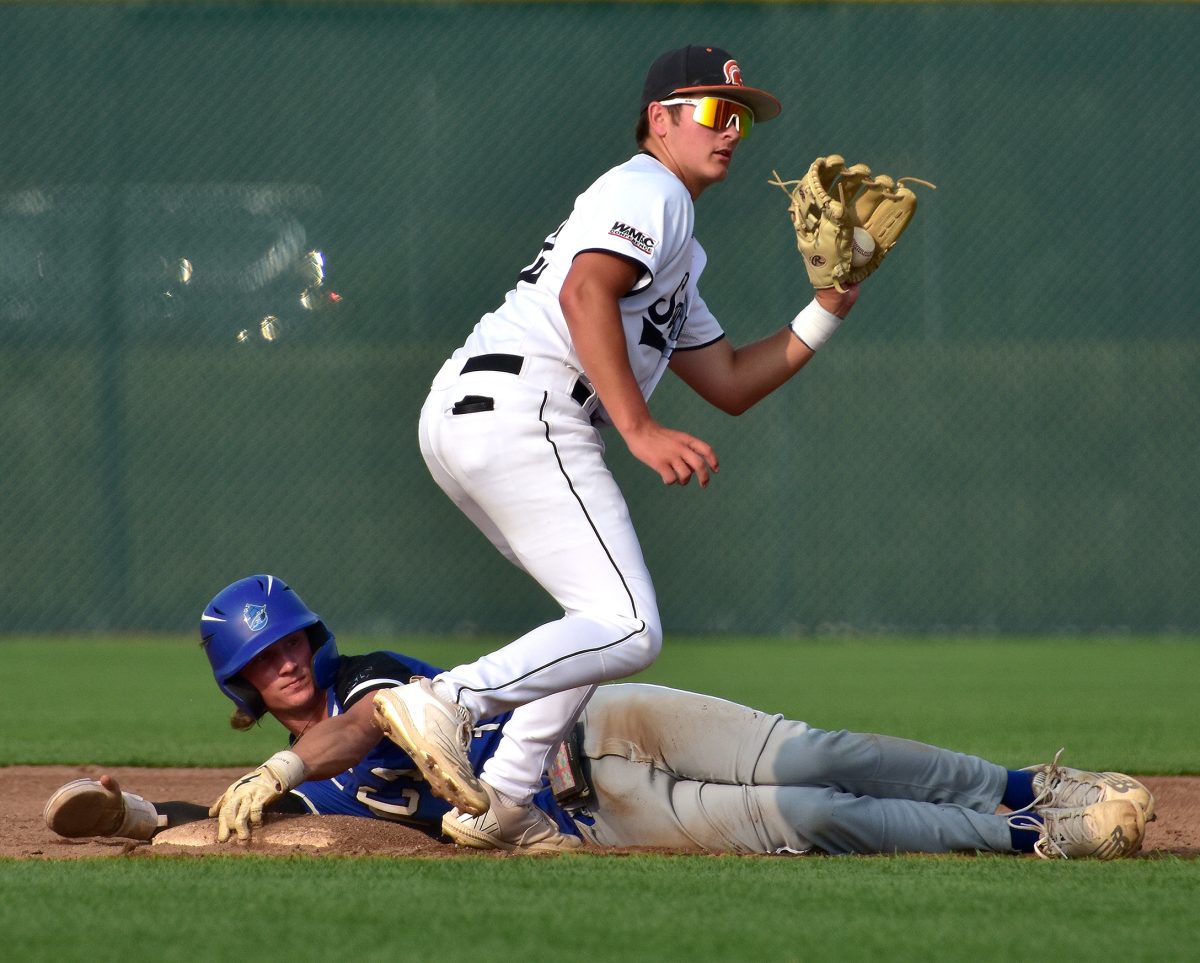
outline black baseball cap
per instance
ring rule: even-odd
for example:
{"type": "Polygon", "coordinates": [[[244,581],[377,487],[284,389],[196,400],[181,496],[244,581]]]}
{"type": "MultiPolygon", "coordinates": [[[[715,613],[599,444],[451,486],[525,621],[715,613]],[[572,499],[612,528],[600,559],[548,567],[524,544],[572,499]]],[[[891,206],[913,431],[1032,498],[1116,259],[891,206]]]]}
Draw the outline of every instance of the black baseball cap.
{"type": "Polygon", "coordinates": [[[649,68],[643,90],[640,110],[644,112],[651,102],[668,100],[675,96],[716,96],[742,103],[753,111],[755,121],[760,122],[772,119],[780,114],[782,108],[779,100],[766,91],[743,85],[740,67],[729,52],[717,47],[691,45],[662,54],[649,68]]]}

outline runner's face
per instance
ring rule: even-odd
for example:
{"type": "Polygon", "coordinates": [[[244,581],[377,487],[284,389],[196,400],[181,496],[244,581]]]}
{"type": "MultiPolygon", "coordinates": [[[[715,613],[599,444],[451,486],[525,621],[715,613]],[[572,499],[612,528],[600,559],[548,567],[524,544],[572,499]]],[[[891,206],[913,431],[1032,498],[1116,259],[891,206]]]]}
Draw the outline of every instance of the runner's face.
{"type": "Polygon", "coordinates": [[[279,710],[293,710],[310,704],[318,695],[312,673],[312,653],[307,631],[299,630],[284,637],[260,653],[241,670],[241,676],[259,692],[267,709],[273,712],[279,710]]]}

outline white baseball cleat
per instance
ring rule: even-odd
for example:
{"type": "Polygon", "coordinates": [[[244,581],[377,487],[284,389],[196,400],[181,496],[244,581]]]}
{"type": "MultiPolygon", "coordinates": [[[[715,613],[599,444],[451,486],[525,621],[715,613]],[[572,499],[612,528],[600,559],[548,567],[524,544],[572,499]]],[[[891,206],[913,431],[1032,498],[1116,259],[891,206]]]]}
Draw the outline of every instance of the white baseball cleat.
{"type": "Polygon", "coordinates": [[[1098,802],[1085,807],[1041,810],[1036,817],[1021,813],[1009,818],[1009,826],[1014,829],[1039,831],[1042,835],[1034,845],[1034,852],[1043,859],[1061,858],[1065,859],[1086,858],[1109,860],[1131,855],[1140,850],[1145,830],[1145,817],[1141,808],[1128,800],[1118,799],[1098,802]]]}
{"type": "Polygon", "coordinates": [[[490,800],[490,807],[486,813],[476,816],[454,809],[444,815],[442,821],[442,832],[458,845],[481,849],[497,849],[511,852],[532,853],[574,851],[584,846],[582,839],[573,835],[562,833],[552,819],[534,804],[522,805],[513,803],[484,782],[485,790],[490,800]]]}
{"type": "Polygon", "coordinates": [[[1147,822],[1156,820],[1154,796],[1141,782],[1125,774],[1114,772],[1093,772],[1058,766],[1058,760],[1063,751],[1061,748],[1049,764],[1028,767],[1022,771],[1033,773],[1033,788],[1037,795],[1032,805],[1035,811],[1050,809],[1077,808],[1108,800],[1125,799],[1140,807],[1147,822]]]}
{"type": "Polygon", "coordinates": [[[83,778],[67,783],[52,794],[44,807],[43,816],[47,826],[58,835],[68,838],[100,836],[148,840],[166,823],[166,817],[159,815],[152,804],[140,796],[122,791],[114,778],[105,775],[101,780],[83,778]]]}
{"type": "Polygon", "coordinates": [[[470,716],[466,708],[445,701],[434,693],[429,679],[414,677],[407,685],[377,691],[374,696],[374,717],[376,724],[385,735],[408,753],[436,794],[463,812],[481,816],[491,804],[482,784],[474,774],[468,755],[472,731],[470,716]]]}

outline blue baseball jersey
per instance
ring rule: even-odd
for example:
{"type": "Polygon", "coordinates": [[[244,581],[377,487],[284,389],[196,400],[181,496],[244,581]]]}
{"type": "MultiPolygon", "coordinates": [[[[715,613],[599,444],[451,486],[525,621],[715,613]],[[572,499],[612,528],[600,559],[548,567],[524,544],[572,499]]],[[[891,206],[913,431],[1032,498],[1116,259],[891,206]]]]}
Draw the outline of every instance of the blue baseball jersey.
{"type": "MultiPolygon", "coordinates": [[[[359,764],[329,779],[305,782],[292,791],[314,814],[359,816],[402,822],[436,833],[450,805],[434,794],[408,754],[384,736],[359,764]]],[[[340,656],[319,667],[318,682],[326,687],[327,717],[337,716],[374,691],[406,684],[412,676],[435,677],[441,670],[418,659],[396,653],[381,651],[359,656],[340,656]]],[[[476,723],[468,755],[476,774],[480,772],[485,762],[495,753],[510,712],[476,723]]],[[[567,832],[577,833],[575,826],[555,802],[548,786],[534,800],[567,832]]]]}

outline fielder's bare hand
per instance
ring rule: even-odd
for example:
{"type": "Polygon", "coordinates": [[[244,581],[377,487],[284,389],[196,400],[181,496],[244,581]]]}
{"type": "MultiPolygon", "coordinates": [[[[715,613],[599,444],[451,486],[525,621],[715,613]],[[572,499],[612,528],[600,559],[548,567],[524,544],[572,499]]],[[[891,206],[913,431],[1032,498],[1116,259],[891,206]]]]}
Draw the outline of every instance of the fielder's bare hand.
{"type": "Polygon", "coordinates": [[[234,831],[239,842],[248,842],[251,837],[251,827],[262,826],[263,809],[303,782],[305,778],[305,765],[296,753],[286,750],[273,755],[257,769],[231,784],[209,809],[209,816],[219,818],[217,842],[226,842],[234,831]]]}
{"type": "Polygon", "coordinates": [[[702,488],[707,487],[711,473],[719,472],[719,460],[713,448],[702,440],[681,431],[667,428],[649,419],[645,424],[633,429],[626,429],[622,435],[631,453],[658,474],[665,484],[687,485],[694,474],[702,488]]]}

